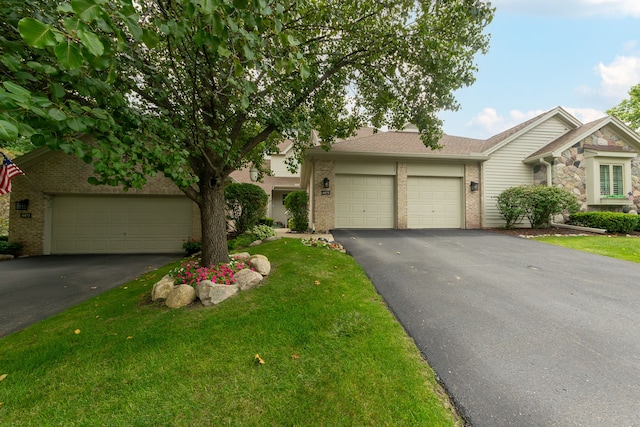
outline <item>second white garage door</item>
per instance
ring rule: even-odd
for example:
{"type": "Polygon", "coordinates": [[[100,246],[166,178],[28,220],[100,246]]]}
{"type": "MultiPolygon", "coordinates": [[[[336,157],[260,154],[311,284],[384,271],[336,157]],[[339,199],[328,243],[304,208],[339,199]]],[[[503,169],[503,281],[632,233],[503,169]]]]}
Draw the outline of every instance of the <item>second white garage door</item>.
{"type": "Polygon", "coordinates": [[[423,177],[409,177],[407,189],[408,203],[408,227],[413,229],[426,228],[463,228],[462,217],[461,178],[423,177]]]}
{"type": "Polygon", "coordinates": [[[53,200],[52,217],[51,254],[110,253],[177,253],[182,251],[182,243],[192,235],[193,203],[187,197],[95,196],[55,196],[53,200]]]}
{"type": "Polygon", "coordinates": [[[336,175],[335,180],[335,228],[395,228],[394,192],[394,176],[348,175],[336,175]]]}

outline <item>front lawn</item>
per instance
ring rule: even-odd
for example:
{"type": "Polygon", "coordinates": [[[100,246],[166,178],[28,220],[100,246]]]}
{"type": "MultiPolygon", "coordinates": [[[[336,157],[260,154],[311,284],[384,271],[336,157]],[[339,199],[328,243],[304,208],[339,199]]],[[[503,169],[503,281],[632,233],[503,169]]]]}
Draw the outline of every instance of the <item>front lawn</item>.
{"type": "Polygon", "coordinates": [[[360,267],[348,255],[322,248],[305,247],[298,239],[283,239],[252,248],[249,252],[265,254],[272,262],[272,273],[262,287],[243,292],[215,307],[205,308],[199,305],[173,310],[150,303],[150,291],[154,283],[178,263],[150,273],[15,334],[0,339],[0,425],[23,426],[161,426],[279,426],[283,425],[424,426],[449,426],[463,423],[454,417],[434,375],[400,325],[394,319],[360,267]]]}
{"type": "Polygon", "coordinates": [[[601,255],[620,259],[640,263],[640,237],[627,237],[608,235],[610,236],[574,236],[558,237],[552,236],[535,238],[543,242],[601,255]]]}

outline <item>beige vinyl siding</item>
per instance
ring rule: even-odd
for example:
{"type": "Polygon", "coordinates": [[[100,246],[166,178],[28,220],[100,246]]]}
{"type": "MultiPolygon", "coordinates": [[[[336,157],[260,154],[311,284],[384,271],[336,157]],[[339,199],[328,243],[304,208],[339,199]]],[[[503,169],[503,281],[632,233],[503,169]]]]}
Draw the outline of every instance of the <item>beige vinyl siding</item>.
{"type": "Polygon", "coordinates": [[[528,185],[533,183],[532,165],[523,164],[523,160],[531,154],[561,136],[569,130],[565,123],[556,118],[552,118],[533,129],[491,154],[491,159],[484,163],[483,172],[484,193],[483,198],[484,212],[483,227],[496,227],[503,226],[504,222],[497,208],[496,197],[503,191],[508,188],[521,185],[528,185]]]}

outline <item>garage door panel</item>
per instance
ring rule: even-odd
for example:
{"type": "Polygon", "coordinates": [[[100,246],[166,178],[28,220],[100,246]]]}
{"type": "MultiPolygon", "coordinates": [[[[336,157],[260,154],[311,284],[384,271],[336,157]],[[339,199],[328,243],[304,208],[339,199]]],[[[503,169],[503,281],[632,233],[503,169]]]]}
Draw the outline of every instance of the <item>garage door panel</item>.
{"type": "Polygon", "coordinates": [[[335,227],[340,228],[393,228],[395,224],[394,189],[394,177],[387,176],[348,175],[347,174],[336,175],[336,198],[335,227]]]}
{"type": "Polygon", "coordinates": [[[462,228],[462,205],[461,178],[425,177],[409,177],[407,185],[408,203],[408,228],[462,228]]]}
{"type": "Polygon", "coordinates": [[[53,201],[52,218],[51,250],[53,254],[76,253],[155,253],[178,252],[182,251],[182,242],[192,235],[192,202],[184,197],[97,196],[56,196],[53,201]]]}

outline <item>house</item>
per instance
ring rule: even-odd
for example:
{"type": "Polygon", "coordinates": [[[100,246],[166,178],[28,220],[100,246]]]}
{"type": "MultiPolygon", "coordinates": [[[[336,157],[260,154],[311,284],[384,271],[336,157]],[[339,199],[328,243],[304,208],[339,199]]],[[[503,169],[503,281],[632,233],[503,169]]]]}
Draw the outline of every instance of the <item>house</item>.
{"type": "MultiPolygon", "coordinates": [[[[189,238],[199,239],[201,235],[199,208],[170,180],[161,173],[149,178],[144,188],[123,191],[122,187],[95,186],[88,183],[88,178],[93,175],[93,167],[76,157],[42,147],[14,160],[26,175],[13,177],[9,221],[9,239],[24,244],[23,253],[30,255],[97,253],[177,253],[182,251],[182,244],[189,238]]],[[[279,145],[279,153],[271,156],[270,165],[274,174],[257,183],[271,196],[267,215],[284,225],[287,220],[283,200],[290,191],[299,190],[299,175],[288,171],[285,160],[293,155],[293,141],[285,141],[279,145]]],[[[231,179],[237,182],[251,182],[249,168],[232,173],[231,179]]]]}
{"type": "Polygon", "coordinates": [[[95,186],[88,183],[87,178],[93,175],[93,165],[85,163],[77,157],[43,147],[18,158],[14,161],[26,175],[13,178],[9,224],[9,239],[24,243],[23,254],[34,255],[91,253],[176,253],[182,251],[182,243],[189,238],[201,236],[199,208],[161,173],[151,177],[142,189],[134,189],[124,192],[121,187],[95,186]]]}
{"type": "Polygon", "coordinates": [[[503,226],[504,222],[497,208],[496,197],[507,188],[525,184],[539,184],[559,186],[575,194],[579,200],[583,211],[594,210],[637,211],[640,198],[640,137],[617,119],[608,116],[585,125],[559,106],[486,140],[444,135],[440,141],[441,151],[423,146],[416,128],[411,126],[403,130],[360,135],[334,144],[329,152],[318,147],[308,150],[301,171],[301,186],[310,193],[310,222],[318,233],[337,228],[478,228],[503,226]]]}
{"type": "MultiPolygon", "coordinates": [[[[424,147],[414,126],[401,131],[377,132],[369,128],[360,130],[354,137],[336,142],[328,152],[318,147],[307,150],[299,175],[286,169],[286,160],[293,155],[293,143],[285,140],[269,160],[273,174],[258,183],[270,196],[268,216],[285,225],[287,218],[282,199],[291,191],[306,189],[310,196],[310,223],[318,233],[340,228],[471,228],[498,227],[504,224],[496,205],[496,198],[504,189],[523,184],[557,185],[577,195],[583,210],[637,211],[640,203],[640,137],[617,119],[608,116],[585,125],[561,108],[556,108],[486,140],[444,135],[440,142],[442,150],[435,150],[424,147]]],[[[199,208],[162,174],[151,177],[143,188],[123,191],[121,187],[95,186],[88,183],[94,167],[73,156],[42,147],[14,160],[25,173],[12,179],[9,239],[24,243],[24,253],[30,255],[84,253],[129,253],[180,252],[185,239],[201,236],[199,208]]],[[[246,168],[230,175],[236,182],[251,182],[250,171],[246,168]]]]}
{"type": "Polygon", "coordinates": [[[266,216],[274,219],[275,224],[286,227],[289,216],[284,205],[284,199],[290,192],[300,190],[300,184],[299,172],[293,172],[287,167],[287,162],[294,154],[293,150],[294,144],[292,140],[286,140],[278,145],[278,152],[269,156],[266,160],[266,168],[271,170],[272,174],[264,176],[261,181],[253,181],[251,178],[250,168],[245,168],[231,173],[230,177],[233,182],[246,183],[251,183],[260,186],[267,194],[269,198],[266,216]]]}

